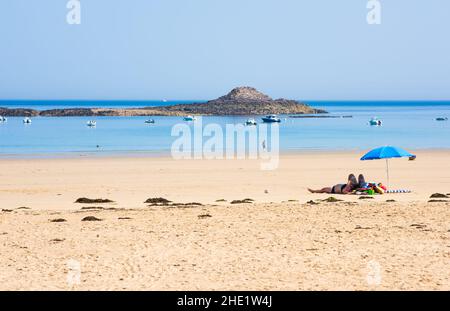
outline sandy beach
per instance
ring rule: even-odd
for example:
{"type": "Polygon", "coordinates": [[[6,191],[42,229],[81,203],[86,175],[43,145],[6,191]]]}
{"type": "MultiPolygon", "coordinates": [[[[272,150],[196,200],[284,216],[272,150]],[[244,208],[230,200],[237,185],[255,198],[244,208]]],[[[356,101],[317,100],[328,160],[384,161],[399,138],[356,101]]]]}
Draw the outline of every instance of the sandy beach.
{"type": "MultiPolygon", "coordinates": [[[[0,238],[0,291],[179,291],[180,300],[155,293],[166,306],[206,308],[223,307],[281,307],[269,291],[450,291],[450,42],[448,38],[450,1],[387,1],[374,0],[356,1],[181,1],[123,1],[45,0],[41,1],[0,1],[0,238]],[[232,292],[226,301],[215,301],[217,295],[188,294],[189,290],[232,292]],[[236,291],[262,292],[255,296],[233,297],[236,291]]],[[[283,305],[304,303],[295,295],[282,295],[283,305]]]]}
{"type": "Polygon", "coordinates": [[[337,197],[344,202],[311,204],[305,202],[326,199],[331,195],[308,194],[307,187],[320,188],[345,181],[349,173],[364,173],[369,181],[385,181],[385,161],[359,161],[362,152],[285,154],[281,156],[279,168],[273,171],[262,171],[257,160],[187,161],[153,157],[91,157],[40,159],[0,159],[0,262],[0,290],[94,289],[179,290],[340,290],[450,289],[450,223],[450,202],[427,203],[432,193],[450,193],[450,151],[419,151],[417,161],[391,160],[391,188],[410,189],[413,193],[381,195],[372,200],[362,200],[353,195],[337,197]],[[150,207],[143,201],[160,196],[179,203],[197,202],[203,205],[168,207],[150,207]],[[111,199],[113,204],[81,204],[73,202],[80,197],[111,199]],[[79,272],[79,282],[68,282],[68,275],[73,275],[73,262],[79,272]],[[231,200],[253,198],[254,204],[230,204],[231,200]],[[86,216],[94,216],[102,221],[85,222],[80,221],[86,216]],[[51,222],[62,218],[65,222],[51,222]]]}

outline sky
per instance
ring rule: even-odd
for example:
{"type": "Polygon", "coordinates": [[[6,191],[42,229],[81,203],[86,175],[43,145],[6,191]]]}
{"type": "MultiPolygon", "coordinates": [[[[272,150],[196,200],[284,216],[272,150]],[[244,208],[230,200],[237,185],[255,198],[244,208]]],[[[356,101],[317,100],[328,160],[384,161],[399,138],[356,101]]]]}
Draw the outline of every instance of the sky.
{"type": "Polygon", "coordinates": [[[369,25],[366,20],[368,0],[135,0],[128,1],[110,0],[81,0],[81,25],[69,25],[66,20],[68,0],[0,0],[0,99],[29,99],[172,100],[209,99],[221,96],[236,86],[252,86],[275,98],[282,97],[303,100],[450,100],[450,0],[381,0],[381,25],[369,25]]]}

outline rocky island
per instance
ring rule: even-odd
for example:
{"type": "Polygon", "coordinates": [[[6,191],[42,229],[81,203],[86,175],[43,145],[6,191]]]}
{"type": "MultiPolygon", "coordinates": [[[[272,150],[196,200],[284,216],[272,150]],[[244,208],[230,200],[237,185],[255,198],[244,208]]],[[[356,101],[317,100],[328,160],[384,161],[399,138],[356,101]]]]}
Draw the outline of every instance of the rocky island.
{"type": "Polygon", "coordinates": [[[228,94],[217,99],[202,103],[185,104],[171,105],[159,107],[131,108],[72,108],[45,110],[41,111],[30,109],[16,109],[0,108],[0,115],[9,116],[25,116],[29,117],[40,116],[51,116],[55,117],[74,116],[174,116],[197,115],[209,116],[232,115],[256,115],[279,114],[311,114],[326,113],[326,111],[313,108],[305,104],[294,100],[280,99],[275,100],[251,87],[239,87],[234,89],[228,94]]]}

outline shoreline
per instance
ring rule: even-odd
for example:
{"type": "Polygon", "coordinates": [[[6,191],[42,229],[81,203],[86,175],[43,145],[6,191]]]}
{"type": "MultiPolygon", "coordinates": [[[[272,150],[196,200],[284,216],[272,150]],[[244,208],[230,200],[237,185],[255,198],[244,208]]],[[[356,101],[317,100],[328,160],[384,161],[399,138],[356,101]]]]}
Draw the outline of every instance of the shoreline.
{"type": "MultiPolygon", "coordinates": [[[[168,150],[163,150],[161,151],[78,151],[64,152],[42,153],[27,153],[17,154],[13,153],[5,154],[0,153],[0,161],[5,160],[46,160],[69,159],[117,159],[124,158],[128,159],[137,158],[168,159],[172,159],[171,152],[168,150]]],[[[298,149],[292,150],[280,150],[280,157],[303,155],[316,155],[353,154],[359,154],[363,155],[369,149],[298,149]]],[[[450,153],[450,148],[414,148],[412,149],[407,149],[412,153],[450,153]]],[[[214,159],[211,161],[232,161],[236,159],[227,159],[214,159]]],[[[249,158],[244,160],[252,161],[249,158]]],[[[198,160],[192,159],[192,161],[200,161],[198,160]]]]}

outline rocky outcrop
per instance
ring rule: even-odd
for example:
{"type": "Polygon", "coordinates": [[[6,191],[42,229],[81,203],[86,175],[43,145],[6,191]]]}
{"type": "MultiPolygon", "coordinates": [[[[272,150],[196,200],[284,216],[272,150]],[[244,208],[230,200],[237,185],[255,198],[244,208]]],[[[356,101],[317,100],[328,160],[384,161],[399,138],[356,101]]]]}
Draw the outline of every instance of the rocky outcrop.
{"type": "Polygon", "coordinates": [[[0,107],[0,108],[0,116],[20,117],[29,117],[38,116],[40,112],[32,109],[18,108],[11,109],[2,107],[0,107]]]}
{"type": "Polygon", "coordinates": [[[94,109],[88,108],[68,108],[66,109],[59,109],[45,110],[40,112],[39,115],[42,116],[57,116],[61,117],[70,116],[95,116],[97,115],[94,109]]]}
{"type": "Polygon", "coordinates": [[[162,107],[160,108],[170,112],[178,111],[182,111],[186,114],[211,115],[255,115],[278,114],[307,114],[326,113],[322,110],[315,109],[307,105],[294,100],[280,99],[275,100],[251,87],[240,87],[234,89],[228,94],[217,99],[209,101],[205,103],[197,103],[162,107]]]}
{"type": "Polygon", "coordinates": [[[104,108],[79,108],[57,109],[41,111],[37,111],[29,109],[12,109],[0,108],[0,115],[11,116],[53,116],[57,117],[66,116],[174,116],[197,115],[256,115],[279,114],[309,114],[326,113],[326,111],[315,109],[305,104],[294,100],[280,99],[275,100],[251,87],[240,87],[234,89],[228,94],[217,99],[202,103],[184,104],[156,107],[116,109],[104,108]]]}
{"type": "Polygon", "coordinates": [[[244,100],[253,101],[270,101],[273,99],[268,96],[251,87],[239,87],[234,89],[226,95],[219,98],[215,101],[240,101],[244,100]]]}

